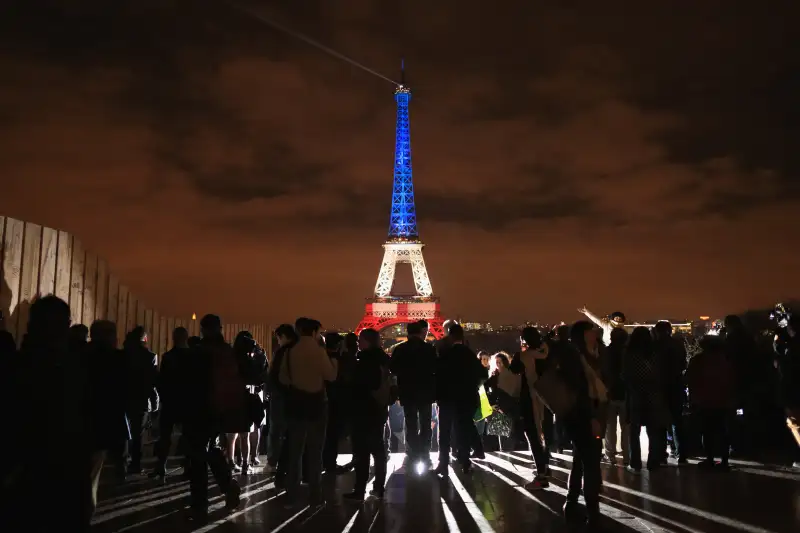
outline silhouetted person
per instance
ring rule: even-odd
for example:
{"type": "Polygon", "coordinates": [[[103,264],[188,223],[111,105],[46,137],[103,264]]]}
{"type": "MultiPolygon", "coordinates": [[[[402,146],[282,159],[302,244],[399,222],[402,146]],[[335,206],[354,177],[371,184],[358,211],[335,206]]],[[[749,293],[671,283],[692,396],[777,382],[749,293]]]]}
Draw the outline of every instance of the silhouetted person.
{"type": "Polygon", "coordinates": [[[794,313],[788,321],[787,327],[776,336],[774,344],[774,350],[777,357],[776,364],[779,374],[779,402],[785,412],[787,425],[791,432],[796,443],[793,459],[793,467],[800,470],[800,316],[794,313]]]}
{"type": "Polygon", "coordinates": [[[355,466],[355,484],[352,492],[343,496],[352,500],[364,500],[369,476],[370,457],[374,461],[375,473],[372,495],[378,498],[383,498],[387,471],[387,458],[383,435],[388,413],[389,398],[380,398],[379,391],[389,377],[389,358],[380,346],[380,334],[372,328],[360,331],[358,359],[355,369],[353,388],[354,399],[353,408],[353,450],[355,466]]]}
{"type": "Polygon", "coordinates": [[[229,465],[234,472],[240,472],[244,475],[249,474],[252,460],[251,453],[252,435],[258,431],[264,418],[264,408],[263,397],[257,394],[256,389],[260,391],[265,375],[267,364],[266,355],[257,344],[249,331],[240,331],[236,336],[233,345],[233,353],[240,370],[240,375],[245,379],[245,386],[242,392],[247,400],[246,412],[248,417],[247,422],[238,432],[227,432],[227,451],[229,465]],[[236,462],[237,443],[240,452],[239,456],[241,467],[236,462]]]}
{"type": "Polygon", "coordinates": [[[238,484],[232,477],[223,452],[219,446],[219,434],[238,432],[249,425],[244,392],[247,381],[230,346],[223,337],[221,319],[215,315],[205,315],[200,322],[202,340],[190,353],[191,362],[187,372],[187,405],[192,406],[184,413],[184,430],[189,457],[191,518],[204,523],[208,518],[208,488],[207,475],[209,467],[225,499],[227,508],[233,510],[239,503],[241,490],[238,484]]]}
{"type": "Polygon", "coordinates": [[[293,326],[289,324],[282,324],[275,331],[277,342],[277,348],[271,360],[268,373],[267,389],[270,395],[269,414],[269,425],[267,463],[265,473],[276,472],[276,485],[282,485],[285,481],[289,458],[286,444],[287,434],[285,406],[286,398],[286,387],[280,383],[280,372],[286,353],[298,340],[293,326]]]}
{"type": "Polygon", "coordinates": [[[390,362],[391,373],[397,378],[398,393],[405,417],[406,441],[412,458],[423,461],[426,465],[430,465],[431,432],[431,406],[435,399],[435,375],[437,355],[435,347],[425,341],[428,332],[427,323],[422,321],[407,324],[408,340],[400,344],[393,350],[390,362]]]}
{"type": "MultiPolygon", "coordinates": [[[[172,335],[173,347],[163,354],[157,382],[161,410],[159,418],[159,440],[155,448],[157,463],[153,475],[163,478],[166,474],[166,463],[170,451],[173,431],[176,425],[182,423],[185,411],[191,407],[187,402],[187,388],[188,368],[191,363],[191,350],[188,345],[189,335],[187,330],[182,327],[174,328],[172,335]]],[[[188,461],[184,459],[184,473],[188,474],[188,461]]]]}
{"type": "Polygon", "coordinates": [[[628,339],[628,333],[623,328],[616,328],[611,331],[611,343],[601,356],[601,364],[603,381],[608,388],[608,404],[606,433],[604,440],[606,457],[610,463],[616,464],[617,444],[617,428],[618,422],[621,430],[621,445],[623,463],[626,467],[630,463],[629,432],[629,426],[625,399],[626,395],[626,389],[622,374],[623,360],[628,339]]]}
{"type": "Polygon", "coordinates": [[[464,344],[464,331],[460,325],[454,324],[449,328],[448,341],[440,343],[441,348],[435,371],[436,379],[436,395],[439,406],[439,462],[434,473],[444,476],[448,475],[450,451],[453,428],[456,432],[456,441],[464,444],[458,446],[457,458],[465,473],[471,472],[470,451],[470,444],[475,429],[473,417],[480,404],[478,389],[481,383],[488,378],[488,371],[481,364],[475,353],[464,344]]]}
{"type": "Polygon", "coordinates": [[[86,348],[88,344],[89,328],[83,324],[75,324],[70,327],[69,334],[70,334],[69,339],[70,350],[75,351],[82,350],[86,348]]]}
{"type": "Polygon", "coordinates": [[[757,433],[756,429],[760,423],[761,412],[757,400],[757,392],[761,378],[758,349],[753,337],[745,327],[739,316],[729,315],[724,318],[724,335],[720,335],[724,340],[726,355],[733,366],[736,379],[736,393],[737,403],[736,408],[743,410],[744,431],[736,435],[738,437],[732,444],[735,452],[744,453],[752,449],[754,444],[753,440],[757,433]]]}
{"type": "Polygon", "coordinates": [[[642,469],[640,435],[642,426],[647,429],[649,449],[647,463],[647,469],[657,469],[663,463],[663,455],[666,448],[666,429],[671,420],[666,395],[665,379],[661,365],[655,354],[651,334],[648,328],[640,326],[634,329],[630,337],[623,364],[623,379],[627,387],[626,394],[630,424],[630,463],[628,469],[636,474],[642,469]]]}
{"type": "Polygon", "coordinates": [[[117,331],[115,323],[103,320],[93,322],[91,329],[91,342],[87,345],[89,375],[91,384],[91,407],[93,447],[91,479],[92,483],[92,512],[96,506],[98,482],[102,468],[107,456],[117,459],[117,476],[124,477],[124,465],[119,459],[123,456],[125,444],[131,438],[126,412],[126,360],[123,352],[117,348],[117,331]]]}
{"type": "MultiPolygon", "coordinates": [[[[348,332],[343,339],[343,346],[338,358],[337,380],[340,384],[342,393],[339,399],[342,404],[343,427],[341,437],[352,437],[352,418],[351,414],[353,406],[352,388],[357,360],[358,348],[358,336],[352,332],[348,332]]],[[[354,462],[352,458],[349,462],[343,465],[338,465],[335,471],[339,474],[347,473],[354,468],[354,462]]]]}
{"type": "Polygon", "coordinates": [[[17,348],[14,336],[6,329],[5,318],[2,311],[0,311],[0,364],[3,364],[6,358],[9,358],[16,354],[17,348]]]}
{"type": "Polygon", "coordinates": [[[5,423],[19,438],[13,439],[9,453],[3,460],[13,462],[12,471],[4,479],[0,529],[7,531],[19,530],[21,523],[30,532],[88,531],[91,506],[91,484],[92,450],[90,416],[90,390],[85,353],[73,354],[69,351],[70,310],[68,304],[54,296],[47,296],[32,302],[27,329],[22,343],[18,371],[13,384],[14,408],[7,409],[5,423]],[[59,439],[58,453],[53,453],[51,439],[19,437],[41,435],[43,428],[59,439]],[[41,509],[41,501],[49,502],[45,513],[41,509]]]}
{"type": "Polygon", "coordinates": [[[693,357],[686,372],[686,378],[689,385],[691,404],[700,421],[703,446],[706,457],[698,466],[705,468],[719,467],[727,470],[729,455],[728,422],[732,416],[735,399],[735,382],[733,369],[725,354],[724,343],[718,336],[706,336],[700,342],[700,352],[693,357]],[[722,458],[719,466],[715,462],[715,456],[722,458]]]}
{"type": "MultiPolygon", "coordinates": [[[[347,419],[351,413],[346,410],[350,407],[347,396],[352,392],[337,371],[337,379],[327,384],[328,408],[328,420],[322,458],[322,467],[325,472],[332,473],[337,472],[337,462],[339,443],[344,433],[347,419]]],[[[324,335],[326,351],[331,359],[339,360],[343,338],[337,333],[331,332],[324,335]]]]}
{"type": "Polygon", "coordinates": [[[685,438],[683,420],[683,409],[686,402],[686,386],[684,376],[686,368],[686,352],[682,342],[672,337],[672,325],[667,321],[658,321],[653,329],[654,339],[654,350],[662,372],[665,388],[665,395],[671,418],[671,425],[667,427],[668,433],[672,438],[672,448],[673,456],[678,459],[679,464],[686,464],[685,450],[682,445],[685,438]]]}
{"type": "Polygon", "coordinates": [[[131,432],[131,439],[128,444],[128,453],[130,457],[130,463],[128,467],[128,473],[133,474],[141,473],[142,441],[146,419],[149,412],[156,412],[158,408],[158,396],[156,386],[158,371],[156,354],[150,351],[145,345],[147,336],[143,327],[137,326],[126,336],[123,346],[126,362],[127,392],[127,411],[131,432]]]}
{"type": "Polygon", "coordinates": [[[589,321],[578,321],[571,327],[570,336],[572,349],[561,354],[558,363],[559,374],[576,396],[575,406],[564,418],[565,428],[573,443],[573,460],[568,482],[568,491],[564,512],[568,519],[572,517],[582,490],[586,508],[586,517],[590,530],[596,529],[599,518],[599,495],[602,483],[600,466],[605,419],[603,415],[607,401],[607,390],[601,378],[601,368],[598,356],[599,332],[589,321]]]}
{"type": "Polygon", "coordinates": [[[520,391],[519,409],[523,432],[528,443],[536,466],[536,476],[532,482],[527,485],[528,490],[540,490],[549,487],[549,473],[548,458],[541,440],[541,422],[545,408],[535,391],[534,385],[540,374],[544,374],[545,366],[538,364],[540,361],[547,362],[549,358],[549,346],[542,339],[537,329],[533,327],[527,327],[522,330],[521,341],[521,351],[516,353],[510,364],[509,368],[512,372],[521,376],[522,383],[520,391]]]}

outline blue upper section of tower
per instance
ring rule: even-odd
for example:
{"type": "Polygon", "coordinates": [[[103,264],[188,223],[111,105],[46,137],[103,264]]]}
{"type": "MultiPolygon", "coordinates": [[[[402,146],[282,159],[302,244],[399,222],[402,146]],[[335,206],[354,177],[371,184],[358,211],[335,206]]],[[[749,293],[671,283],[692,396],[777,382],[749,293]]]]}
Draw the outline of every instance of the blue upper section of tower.
{"type": "Polygon", "coordinates": [[[395,91],[395,98],[397,106],[396,143],[395,150],[394,177],[390,223],[388,235],[390,239],[407,240],[414,240],[418,239],[417,223],[412,172],[412,165],[409,122],[409,102],[412,94],[406,86],[399,85],[395,91]]]}

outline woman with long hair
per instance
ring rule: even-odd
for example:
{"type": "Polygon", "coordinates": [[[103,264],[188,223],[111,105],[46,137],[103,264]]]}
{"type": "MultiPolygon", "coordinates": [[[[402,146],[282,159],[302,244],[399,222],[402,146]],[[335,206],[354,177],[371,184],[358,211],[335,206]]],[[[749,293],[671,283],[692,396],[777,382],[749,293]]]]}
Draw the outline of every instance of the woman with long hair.
{"type": "Polygon", "coordinates": [[[626,402],[630,426],[629,435],[630,463],[627,468],[630,472],[637,473],[641,471],[642,464],[640,438],[641,428],[646,427],[649,441],[647,463],[647,468],[651,470],[659,467],[666,448],[666,429],[670,422],[670,417],[665,395],[662,375],[656,355],[651,334],[648,328],[640,326],[634,329],[631,334],[623,361],[623,380],[627,388],[626,402]]]}
{"type": "Polygon", "coordinates": [[[605,424],[605,410],[607,402],[607,389],[602,381],[598,358],[599,332],[589,321],[578,321],[571,327],[570,336],[571,350],[564,350],[558,362],[560,375],[575,394],[576,399],[575,406],[564,418],[565,429],[573,443],[573,456],[572,469],[569,476],[567,500],[564,506],[564,513],[569,518],[576,509],[578,499],[582,488],[586,507],[587,523],[591,531],[596,528],[600,516],[599,503],[599,496],[602,484],[600,465],[602,450],[602,440],[605,424]]]}

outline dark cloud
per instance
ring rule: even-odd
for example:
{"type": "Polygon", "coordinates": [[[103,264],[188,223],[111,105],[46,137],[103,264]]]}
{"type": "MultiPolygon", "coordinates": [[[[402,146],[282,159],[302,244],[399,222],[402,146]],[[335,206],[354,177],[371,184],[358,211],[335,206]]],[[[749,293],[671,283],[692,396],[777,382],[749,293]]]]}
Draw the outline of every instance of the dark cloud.
{"type": "Polygon", "coordinates": [[[379,246],[388,226],[395,118],[391,84],[275,28],[275,24],[301,32],[389,78],[397,79],[403,57],[412,89],[411,126],[419,222],[434,283],[449,311],[498,319],[562,315],[582,303],[646,314],[722,312],[778,297],[800,261],[777,235],[800,222],[800,157],[794,147],[800,131],[798,42],[787,22],[798,16],[798,2],[739,3],[699,0],[683,11],[670,2],[583,1],[557,5],[513,2],[487,8],[485,2],[247,1],[240,3],[274,22],[266,25],[222,0],[36,1],[17,2],[0,17],[0,142],[4,148],[0,171],[8,180],[0,199],[0,212],[71,229],[114,261],[119,271],[169,307],[184,299],[199,304],[185,280],[218,279],[213,293],[221,312],[243,313],[239,296],[246,289],[273,295],[288,308],[246,310],[275,320],[319,306],[335,320],[352,322],[377,273],[379,246]],[[551,289],[495,285],[498,279],[535,278],[551,289]],[[713,280],[680,278],[676,272],[713,269],[719,273],[713,280]],[[196,251],[210,246],[235,259],[203,260],[196,251]],[[759,256],[780,257],[781,269],[765,272],[759,256]],[[623,270],[631,290],[603,284],[623,270]],[[744,278],[749,286],[732,295],[727,287],[744,278]],[[188,268],[176,255],[203,266],[203,273],[188,268]],[[651,283],[656,273],[668,280],[663,287],[651,283]]]}

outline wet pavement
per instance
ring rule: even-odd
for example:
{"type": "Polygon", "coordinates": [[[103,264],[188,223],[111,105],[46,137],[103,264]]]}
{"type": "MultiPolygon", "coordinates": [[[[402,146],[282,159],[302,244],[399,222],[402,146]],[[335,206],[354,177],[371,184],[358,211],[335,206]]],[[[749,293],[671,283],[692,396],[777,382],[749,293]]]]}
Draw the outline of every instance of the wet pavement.
{"type": "MultiPolygon", "coordinates": [[[[417,472],[413,465],[404,465],[403,454],[391,454],[385,501],[368,500],[363,506],[341,500],[340,495],[352,488],[353,474],[325,479],[327,505],[320,508],[285,508],[283,493],[275,488],[270,475],[259,473],[240,478],[243,495],[241,506],[232,513],[224,511],[224,501],[211,481],[211,522],[199,526],[186,520],[189,484],[181,477],[181,468],[176,468],[163,484],[145,476],[130,479],[123,485],[115,485],[111,471],[102,484],[100,503],[94,520],[93,533],[128,532],[255,532],[302,531],[328,533],[421,533],[449,531],[453,533],[550,532],[573,531],[560,517],[571,459],[570,455],[556,455],[552,463],[553,481],[549,489],[531,493],[523,487],[532,477],[530,456],[523,452],[493,452],[483,461],[477,461],[474,473],[468,476],[458,473],[445,482],[417,472]]],[[[800,471],[743,461],[735,463],[731,472],[704,472],[693,465],[679,466],[673,464],[658,471],[634,475],[619,467],[603,464],[604,487],[601,506],[607,531],[715,533],[728,532],[755,533],[797,533],[800,529],[800,471]]],[[[349,457],[341,456],[339,463],[345,463],[349,457]]]]}

